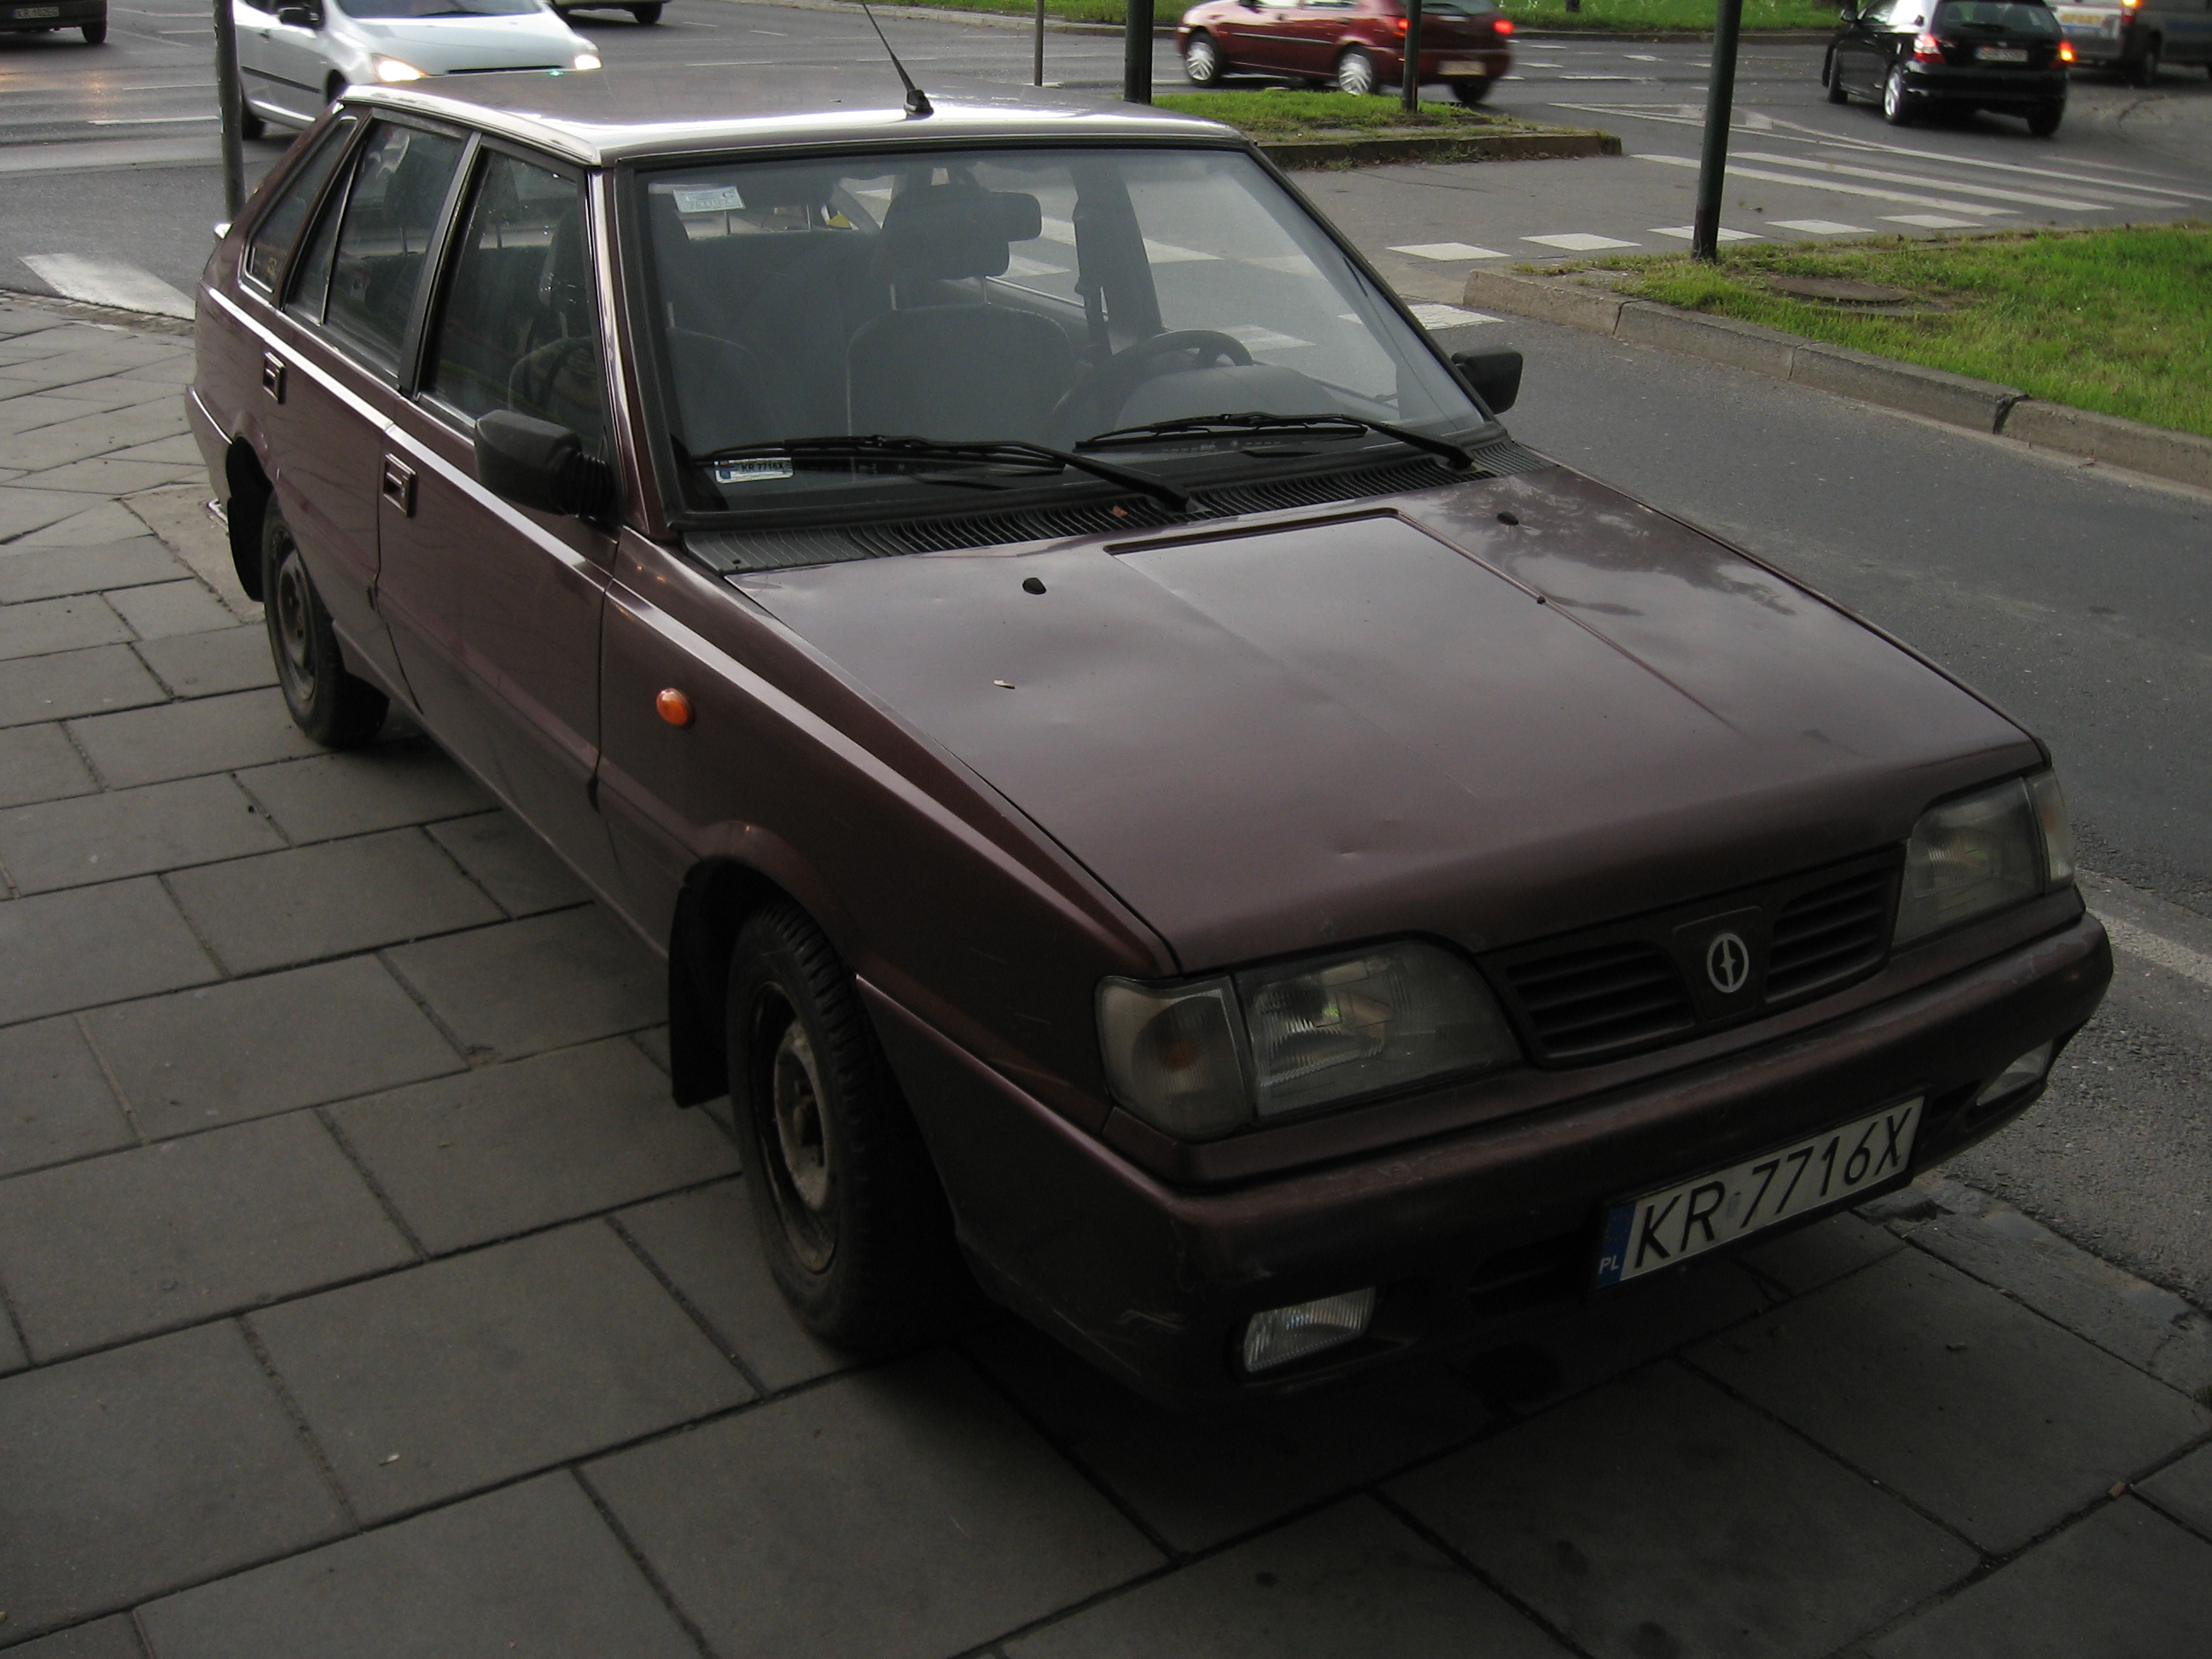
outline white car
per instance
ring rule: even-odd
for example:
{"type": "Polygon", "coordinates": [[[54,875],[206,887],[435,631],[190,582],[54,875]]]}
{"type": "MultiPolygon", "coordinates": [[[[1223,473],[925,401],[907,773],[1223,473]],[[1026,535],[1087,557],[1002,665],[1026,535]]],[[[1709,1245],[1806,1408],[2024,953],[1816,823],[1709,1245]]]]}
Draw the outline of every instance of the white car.
{"type": "Polygon", "coordinates": [[[259,137],[266,122],[304,129],[349,84],[405,83],[434,75],[506,70],[591,70],[601,66],[592,44],[574,32],[545,0],[232,0],[245,108],[240,126],[246,137],[259,137]]]}

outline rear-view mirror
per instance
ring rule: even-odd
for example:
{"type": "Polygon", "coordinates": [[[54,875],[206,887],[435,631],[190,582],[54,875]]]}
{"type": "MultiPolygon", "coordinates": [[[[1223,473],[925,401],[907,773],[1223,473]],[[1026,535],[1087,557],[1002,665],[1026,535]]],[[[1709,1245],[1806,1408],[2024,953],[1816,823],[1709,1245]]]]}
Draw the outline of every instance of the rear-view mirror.
{"type": "Polygon", "coordinates": [[[1500,348],[1489,350],[1454,354],[1450,360],[1462,380],[1494,416],[1511,409],[1516,400],[1523,370],[1523,356],[1517,349],[1500,348]]]}
{"type": "Polygon", "coordinates": [[[284,26],[312,29],[319,27],[323,21],[321,11],[314,6],[304,4],[288,4],[278,7],[276,15],[277,21],[284,26]]]}
{"type": "Polygon", "coordinates": [[[576,433],[568,428],[506,410],[480,416],[474,432],[474,449],[478,480],[495,495],[520,505],[556,514],[592,517],[603,513],[612,501],[611,476],[605,464],[586,454],[576,433]]]}

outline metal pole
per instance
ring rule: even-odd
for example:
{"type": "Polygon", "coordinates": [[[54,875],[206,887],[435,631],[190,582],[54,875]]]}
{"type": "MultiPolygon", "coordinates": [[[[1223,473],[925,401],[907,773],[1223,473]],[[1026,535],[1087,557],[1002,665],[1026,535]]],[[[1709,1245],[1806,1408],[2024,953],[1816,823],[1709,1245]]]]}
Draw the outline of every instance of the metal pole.
{"type": "Polygon", "coordinates": [[[240,127],[242,103],[231,0],[212,0],[221,118],[221,148],[227,220],[235,221],[245,201],[242,145],[240,127]]]}
{"type": "Polygon", "coordinates": [[[1033,52],[1033,86],[1041,87],[1044,84],[1045,27],[1046,11],[1045,0],[1036,0],[1033,52]]]}
{"type": "Polygon", "coordinates": [[[1420,74],[1419,70],[1423,20],[1423,0],[1407,0],[1407,23],[1401,76],[1402,107],[1408,113],[1417,112],[1419,100],[1420,74]]]}
{"type": "Polygon", "coordinates": [[[1152,80],[1153,0],[1127,0],[1123,100],[1148,106],[1152,101],[1152,80]]]}
{"type": "Polygon", "coordinates": [[[1724,188],[1728,141],[1731,119],[1742,0],[1718,0],[1692,242],[1692,258],[1709,262],[1717,260],[1720,214],[1724,188]]]}

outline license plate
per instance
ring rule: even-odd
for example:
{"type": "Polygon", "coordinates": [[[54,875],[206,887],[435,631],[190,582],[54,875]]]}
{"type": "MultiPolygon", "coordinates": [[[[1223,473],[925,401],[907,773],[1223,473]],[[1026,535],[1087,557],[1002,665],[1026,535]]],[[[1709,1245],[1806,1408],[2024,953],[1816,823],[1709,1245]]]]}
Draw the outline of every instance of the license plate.
{"type": "Polygon", "coordinates": [[[1905,1171],[1924,1102],[1915,1098],[1731,1167],[1616,1205],[1607,1212],[1595,1279],[1599,1286],[1618,1284],[1738,1240],[1799,1214],[1838,1201],[1905,1171]]]}
{"type": "Polygon", "coordinates": [[[2025,47],[1980,46],[1976,49],[1975,56],[1978,61],[2002,63],[2026,63],[2028,54],[2025,47]]]}
{"type": "Polygon", "coordinates": [[[1447,61],[1441,65],[1438,73],[1445,76],[1486,76],[1488,73],[1487,64],[1478,61],[1447,61]]]}
{"type": "Polygon", "coordinates": [[[2086,31],[2116,35],[2118,30],[2119,15],[2116,12],[2067,9],[2057,12],[2058,20],[2065,29],[2077,31],[2086,31]]]}
{"type": "Polygon", "coordinates": [[[51,6],[20,7],[13,9],[12,18],[17,21],[52,18],[58,18],[60,11],[58,4],[51,6]]]}

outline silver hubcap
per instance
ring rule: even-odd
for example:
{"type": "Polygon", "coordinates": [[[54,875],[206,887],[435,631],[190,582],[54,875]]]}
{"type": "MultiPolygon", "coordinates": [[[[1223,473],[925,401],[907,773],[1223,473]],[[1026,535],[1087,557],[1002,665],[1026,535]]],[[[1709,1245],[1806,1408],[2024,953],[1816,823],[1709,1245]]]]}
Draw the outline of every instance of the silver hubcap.
{"type": "Polygon", "coordinates": [[[311,588],[296,547],[287,550],[277,568],[273,611],[282,672],[295,702],[302,708],[311,705],[314,693],[314,678],[311,658],[311,588]]]}
{"type": "Polygon", "coordinates": [[[1210,43],[1201,40],[1192,43],[1186,58],[1187,76],[1193,82],[1207,83],[1218,77],[1218,64],[1215,52],[1210,43]]]}
{"type": "Polygon", "coordinates": [[[1886,113],[1894,114],[1904,102],[1901,83],[1897,75],[1893,72],[1885,87],[1884,105],[1886,113]]]}
{"type": "Polygon", "coordinates": [[[817,1059],[803,1024],[794,1017],[782,1031],[771,1061],[770,1093],[781,1187],[787,1190],[786,1227],[797,1254],[811,1270],[819,1272],[827,1265],[835,1249],[835,1224],[830,1208],[832,1171],[823,1118],[823,1091],[817,1059]]]}
{"type": "Polygon", "coordinates": [[[1346,58],[1339,67],[1338,82],[1340,90],[1358,95],[1365,95],[1371,92],[1374,83],[1372,66],[1364,55],[1354,54],[1346,58]]]}

